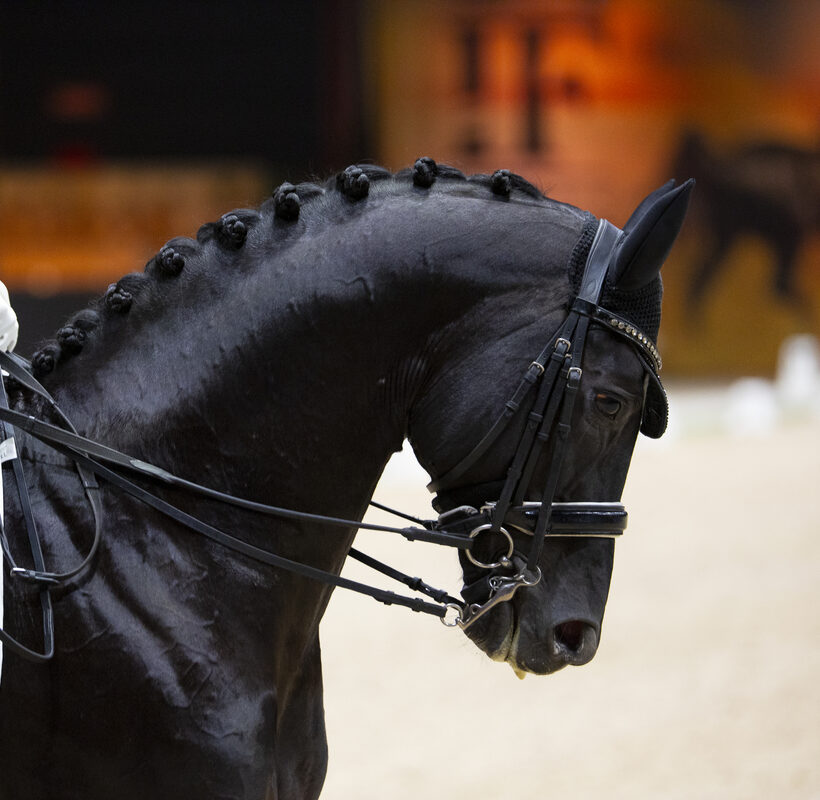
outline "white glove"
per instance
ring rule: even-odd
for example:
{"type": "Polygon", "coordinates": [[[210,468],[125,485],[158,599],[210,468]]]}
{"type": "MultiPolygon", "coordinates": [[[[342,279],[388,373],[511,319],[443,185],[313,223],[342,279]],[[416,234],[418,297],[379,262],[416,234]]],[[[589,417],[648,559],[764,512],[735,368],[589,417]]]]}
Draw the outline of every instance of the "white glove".
{"type": "Polygon", "coordinates": [[[1,281],[0,284],[0,350],[5,351],[12,351],[17,343],[19,328],[17,317],[11,305],[7,288],[1,281]]]}

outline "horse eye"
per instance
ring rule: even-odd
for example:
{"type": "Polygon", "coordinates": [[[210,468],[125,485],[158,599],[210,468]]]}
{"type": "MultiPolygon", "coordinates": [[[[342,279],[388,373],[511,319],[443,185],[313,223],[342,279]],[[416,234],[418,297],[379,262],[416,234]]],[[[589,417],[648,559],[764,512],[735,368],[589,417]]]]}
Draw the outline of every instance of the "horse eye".
{"type": "Polygon", "coordinates": [[[597,393],[595,396],[595,402],[598,409],[606,416],[613,418],[617,415],[621,408],[621,402],[614,397],[603,393],[597,393]]]}

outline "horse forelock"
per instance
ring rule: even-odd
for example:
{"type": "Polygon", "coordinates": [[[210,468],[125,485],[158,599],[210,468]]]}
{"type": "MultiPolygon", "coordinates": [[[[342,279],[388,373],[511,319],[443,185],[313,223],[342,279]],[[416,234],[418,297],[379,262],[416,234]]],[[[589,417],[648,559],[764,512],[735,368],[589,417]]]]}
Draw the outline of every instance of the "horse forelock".
{"type": "Polygon", "coordinates": [[[219,220],[202,225],[194,238],[177,237],[168,241],[146,265],[142,273],[132,273],[111,284],[103,295],[74,315],[61,327],[53,340],[43,343],[31,358],[34,374],[41,379],[72,362],[89,345],[101,346],[115,334],[122,334],[125,325],[133,318],[151,318],[174,297],[170,289],[180,281],[193,262],[197,265],[196,280],[207,274],[212,282],[230,281],[262,260],[285,249],[328,223],[354,219],[362,206],[378,204],[383,198],[433,192],[456,193],[461,196],[488,197],[503,202],[521,200],[547,202],[548,198],[522,177],[506,170],[468,176],[459,170],[425,157],[417,160],[413,166],[393,174],[383,167],[367,164],[350,166],[321,185],[317,183],[281,184],[258,209],[237,209],[224,214],[219,220]]]}

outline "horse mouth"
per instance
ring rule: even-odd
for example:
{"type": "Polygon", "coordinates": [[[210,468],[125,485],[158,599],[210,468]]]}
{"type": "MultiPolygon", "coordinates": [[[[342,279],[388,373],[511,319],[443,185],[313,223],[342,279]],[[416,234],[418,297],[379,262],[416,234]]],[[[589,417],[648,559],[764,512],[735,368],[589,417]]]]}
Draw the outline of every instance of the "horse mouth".
{"type": "Polygon", "coordinates": [[[531,674],[525,665],[519,664],[516,658],[518,652],[518,648],[520,640],[520,634],[521,628],[516,622],[509,638],[509,646],[504,661],[509,664],[513,671],[520,680],[523,680],[527,674],[531,674]]]}
{"type": "Polygon", "coordinates": [[[507,634],[497,650],[490,654],[490,658],[495,661],[503,663],[508,663],[518,678],[523,681],[527,674],[533,674],[525,667],[523,667],[518,664],[515,657],[517,650],[520,633],[520,628],[515,624],[508,629],[507,634]]]}
{"type": "MultiPolygon", "coordinates": [[[[523,679],[527,674],[538,674],[538,670],[533,669],[518,659],[519,646],[521,638],[521,628],[519,618],[519,613],[515,605],[510,604],[505,607],[509,610],[510,618],[508,623],[504,628],[504,637],[491,644],[492,636],[473,637],[475,642],[488,656],[491,660],[502,663],[508,663],[519,678],[523,679]]],[[[492,617],[501,611],[500,607],[487,616],[490,623],[492,617]]]]}
{"type": "Polygon", "coordinates": [[[498,660],[508,663],[517,677],[522,680],[529,674],[546,674],[561,668],[563,664],[552,669],[542,670],[535,669],[525,663],[523,659],[519,659],[519,648],[521,640],[521,627],[518,621],[518,616],[514,611],[514,623],[509,630],[508,637],[504,640],[507,645],[507,649],[503,658],[499,658],[498,660]]]}
{"type": "Polygon", "coordinates": [[[488,655],[493,661],[506,662],[510,661],[510,655],[513,650],[515,641],[517,637],[518,631],[518,627],[514,625],[509,628],[505,637],[495,651],[488,655]]]}
{"type": "Polygon", "coordinates": [[[600,625],[583,617],[565,620],[559,623],[538,623],[533,620],[526,621],[524,610],[516,603],[506,603],[494,609],[466,633],[491,660],[508,664],[520,679],[527,674],[542,675],[551,674],[567,666],[581,666],[591,661],[598,648],[600,625]]]}
{"type": "Polygon", "coordinates": [[[511,623],[507,629],[506,634],[496,650],[489,654],[491,659],[498,662],[508,663],[518,678],[522,680],[529,674],[539,674],[524,664],[519,662],[517,658],[521,634],[521,629],[518,610],[515,606],[511,606],[512,617],[511,623]]]}

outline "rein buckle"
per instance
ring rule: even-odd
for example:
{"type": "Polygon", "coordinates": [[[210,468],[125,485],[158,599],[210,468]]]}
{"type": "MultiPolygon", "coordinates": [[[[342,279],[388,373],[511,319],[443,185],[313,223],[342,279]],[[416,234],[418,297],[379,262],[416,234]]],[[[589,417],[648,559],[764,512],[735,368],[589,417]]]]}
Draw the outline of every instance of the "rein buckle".
{"type": "Polygon", "coordinates": [[[48,573],[21,567],[12,567],[9,572],[13,576],[35,584],[41,584],[57,586],[60,582],[56,578],[48,573]]]}

